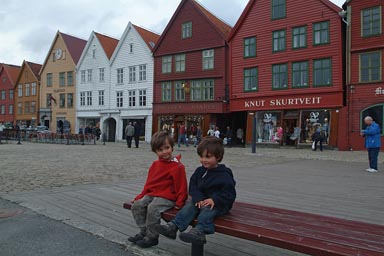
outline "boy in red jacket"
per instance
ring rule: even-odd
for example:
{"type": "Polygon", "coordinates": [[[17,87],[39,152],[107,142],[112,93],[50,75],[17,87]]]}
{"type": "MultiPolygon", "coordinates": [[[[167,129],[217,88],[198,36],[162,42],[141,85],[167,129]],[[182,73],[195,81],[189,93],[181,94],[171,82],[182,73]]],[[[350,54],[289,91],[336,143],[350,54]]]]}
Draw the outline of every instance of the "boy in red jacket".
{"type": "Polygon", "coordinates": [[[144,249],[158,244],[159,233],[153,229],[153,226],[160,223],[161,213],[173,207],[178,208],[183,207],[187,198],[187,182],[185,168],[180,161],[181,156],[173,157],[172,154],[174,146],[174,140],[166,131],[161,131],[154,134],[151,141],[151,146],[152,150],[158,156],[158,160],[154,161],[149,169],[146,182],[142,191],[132,202],[132,206],[131,210],[136,223],[140,230],[140,232],[134,236],[128,238],[129,241],[135,243],[144,249]]]}

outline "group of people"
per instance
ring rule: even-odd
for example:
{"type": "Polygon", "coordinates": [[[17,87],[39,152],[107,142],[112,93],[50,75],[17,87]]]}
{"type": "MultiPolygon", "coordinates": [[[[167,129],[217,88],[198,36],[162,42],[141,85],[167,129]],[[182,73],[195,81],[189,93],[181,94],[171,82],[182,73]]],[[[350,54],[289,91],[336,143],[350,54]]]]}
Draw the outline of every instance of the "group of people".
{"type": "Polygon", "coordinates": [[[172,156],[175,143],[173,138],[167,131],[159,131],[153,135],[151,142],[151,149],[159,158],[153,162],[149,169],[146,182],[141,193],[132,200],[132,214],[140,232],[128,238],[129,241],[143,248],[154,246],[158,244],[160,234],[172,239],[176,238],[178,232],[180,232],[179,238],[184,242],[198,244],[206,243],[205,235],[214,233],[214,218],[226,214],[231,209],[236,197],[235,182],[231,169],[220,163],[224,155],[224,148],[222,140],[213,136],[203,138],[196,148],[200,159],[201,166],[197,168],[190,178],[188,191],[185,167],[181,162],[181,156],[172,156]],[[165,225],[160,225],[161,213],[172,208],[179,210],[175,218],[165,225]],[[185,232],[189,225],[197,216],[198,224],[187,232],[185,232]],[[191,200],[186,200],[189,194],[191,200]]]}
{"type": "Polygon", "coordinates": [[[129,122],[125,129],[125,133],[126,137],[127,145],[128,148],[131,148],[132,142],[133,138],[134,139],[136,148],[139,148],[140,132],[140,125],[136,122],[129,122]]]}

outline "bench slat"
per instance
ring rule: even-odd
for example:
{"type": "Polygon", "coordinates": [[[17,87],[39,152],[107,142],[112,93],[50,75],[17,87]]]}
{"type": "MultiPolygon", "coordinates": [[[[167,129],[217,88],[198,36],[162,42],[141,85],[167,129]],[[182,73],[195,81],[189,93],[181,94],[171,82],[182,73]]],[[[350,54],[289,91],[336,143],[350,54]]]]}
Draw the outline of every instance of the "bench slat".
{"type": "MultiPolygon", "coordinates": [[[[216,232],[294,251],[315,255],[354,255],[358,256],[363,255],[375,256],[384,255],[384,227],[379,225],[348,220],[289,210],[251,204],[236,202],[230,213],[215,220],[215,228],[216,232]]],[[[177,210],[172,209],[162,213],[163,220],[170,221],[175,217],[177,210]]],[[[125,203],[123,208],[130,209],[131,203],[125,203]]]]}

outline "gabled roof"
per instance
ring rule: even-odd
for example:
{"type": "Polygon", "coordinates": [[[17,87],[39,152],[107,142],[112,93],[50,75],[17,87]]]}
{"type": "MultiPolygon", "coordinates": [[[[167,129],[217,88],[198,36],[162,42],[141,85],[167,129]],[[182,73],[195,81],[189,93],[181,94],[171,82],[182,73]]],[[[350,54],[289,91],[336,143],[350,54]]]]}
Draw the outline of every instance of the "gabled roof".
{"type": "Polygon", "coordinates": [[[102,34],[95,32],[95,35],[99,41],[105,52],[108,59],[110,59],[112,56],[115,49],[119,42],[119,40],[102,34]]]}
{"type": "Polygon", "coordinates": [[[17,81],[19,74],[21,70],[21,67],[15,65],[2,63],[2,69],[1,67],[0,71],[1,73],[1,69],[2,70],[7,73],[8,77],[12,84],[15,84],[17,81]]]}
{"type": "MultiPolygon", "coordinates": [[[[248,4],[247,5],[243,11],[228,37],[228,41],[231,41],[233,37],[241,26],[242,24],[245,20],[253,6],[256,2],[258,0],[249,0],[248,4]]],[[[337,13],[341,11],[342,9],[333,3],[328,0],[318,0],[331,9],[337,13]]]]}
{"type": "Polygon", "coordinates": [[[32,71],[38,80],[40,80],[40,77],[39,73],[42,66],[43,65],[31,62],[25,61],[32,71]]]}
{"type": "Polygon", "coordinates": [[[78,62],[85,46],[87,42],[88,41],[72,36],[67,34],[61,33],[61,35],[65,43],[67,48],[70,53],[72,58],[75,63],[76,66],[78,62]]]}
{"type": "Polygon", "coordinates": [[[148,30],[133,24],[132,24],[133,26],[140,35],[145,42],[151,50],[152,51],[155,47],[160,37],[161,36],[148,30]]]}
{"type": "Polygon", "coordinates": [[[161,42],[167,33],[176,18],[182,9],[186,2],[189,2],[197,8],[202,14],[202,16],[206,18],[207,22],[209,22],[222,36],[226,41],[232,28],[227,24],[223,21],[214,15],[205,8],[195,0],[182,0],[172,17],[171,19],[164,30],[153,51],[154,52],[157,50],[161,42]]]}

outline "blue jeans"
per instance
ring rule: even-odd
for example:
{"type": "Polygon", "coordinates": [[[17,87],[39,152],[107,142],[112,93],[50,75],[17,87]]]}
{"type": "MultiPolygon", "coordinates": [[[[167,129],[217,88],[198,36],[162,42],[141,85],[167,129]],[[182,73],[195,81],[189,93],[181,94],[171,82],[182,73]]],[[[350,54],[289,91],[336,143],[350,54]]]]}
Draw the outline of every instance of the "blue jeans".
{"type": "Polygon", "coordinates": [[[214,220],[216,216],[226,215],[227,211],[220,210],[215,207],[211,210],[210,207],[206,207],[200,208],[196,207],[192,201],[188,201],[184,207],[178,212],[175,218],[171,222],[175,224],[181,232],[186,230],[192,221],[197,217],[198,222],[195,228],[207,234],[212,234],[215,232],[214,227],[214,220]]]}
{"type": "Polygon", "coordinates": [[[186,139],[186,135],[184,134],[180,134],[178,138],[178,147],[180,147],[181,140],[182,141],[184,142],[182,143],[186,143],[185,144],[188,148],[188,143],[186,139]]]}
{"type": "Polygon", "coordinates": [[[377,165],[378,160],[378,156],[380,148],[368,148],[369,165],[370,168],[373,169],[378,170],[377,165]]]}

